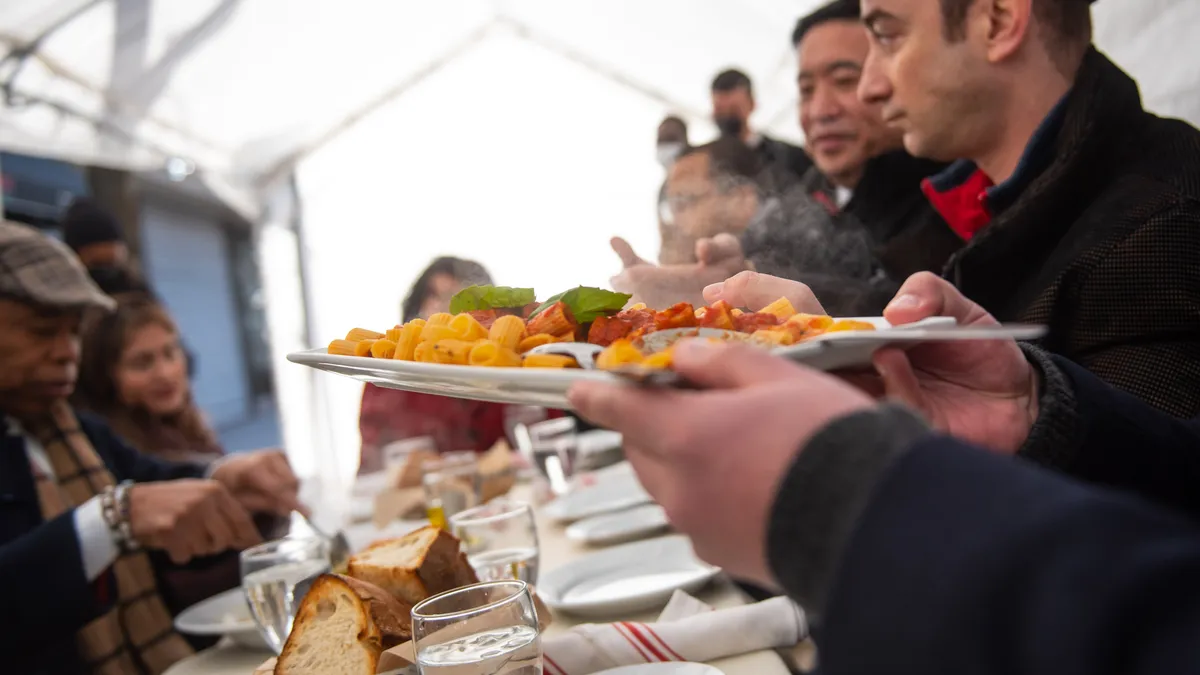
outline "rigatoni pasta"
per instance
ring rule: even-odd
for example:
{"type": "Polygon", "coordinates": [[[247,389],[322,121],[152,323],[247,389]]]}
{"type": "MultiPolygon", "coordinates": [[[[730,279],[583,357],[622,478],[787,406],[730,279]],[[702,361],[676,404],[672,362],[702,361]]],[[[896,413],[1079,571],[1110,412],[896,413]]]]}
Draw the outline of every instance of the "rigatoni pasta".
{"type": "MultiPolygon", "coordinates": [[[[531,310],[531,306],[512,310],[472,309],[455,314],[437,313],[426,319],[415,319],[381,333],[363,328],[352,329],[345,338],[330,341],[328,354],[457,366],[546,368],[551,369],[578,368],[575,358],[563,355],[530,353],[534,348],[558,342],[585,341],[604,347],[595,360],[597,367],[604,369],[634,367],[656,369],[673,367],[672,349],[651,353],[643,352],[641,337],[656,331],[695,328],[718,329],[749,335],[754,343],[770,346],[786,346],[830,332],[874,329],[872,323],[797,312],[787,298],[780,298],[756,313],[736,308],[721,300],[708,307],[695,307],[685,302],[656,312],[640,304],[619,311],[612,307],[607,311],[597,309],[594,293],[588,301],[572,300],[572,293],[599,289],[575,289],[531,310]]],[[[618,305],[629,298],[621,296],[618,305]]]]}

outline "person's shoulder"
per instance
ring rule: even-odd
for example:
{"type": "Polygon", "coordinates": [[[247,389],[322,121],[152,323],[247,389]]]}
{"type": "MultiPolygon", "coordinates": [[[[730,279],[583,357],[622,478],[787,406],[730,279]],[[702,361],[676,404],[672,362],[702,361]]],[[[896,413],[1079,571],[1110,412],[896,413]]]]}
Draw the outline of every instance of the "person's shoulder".
{"type": "Polygon", "coordinates": [[[103,416],[91,411],[76,409],[76,416],[81,430],[97,451],[103,455],[107,456],[115,452],[119,452],[130,447],[117,433],[109,422],[103,416]]]}

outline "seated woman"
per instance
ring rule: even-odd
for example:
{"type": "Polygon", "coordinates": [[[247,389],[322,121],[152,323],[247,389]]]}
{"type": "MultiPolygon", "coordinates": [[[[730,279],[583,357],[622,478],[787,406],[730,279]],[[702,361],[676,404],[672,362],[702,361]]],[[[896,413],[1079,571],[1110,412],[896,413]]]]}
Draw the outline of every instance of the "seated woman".
{"type": "MultiPolygon", "coordinates": [[[[505,435],[506,405],[408,392],[367,384],[364,389],[359,422],[362,444],[359,474],[371,473],[384,469],[383,448],[393,442],[411,438],[430,437],[439,453],[467,450],[484,452],[505,435]]],[[[490,274],[478,263],[451,257],[442,257],[434,260],[417,279],[402,305],[402,321],[407,322],[416,318],[428,318],[431,314],[448,311],[452,296],[467,286],[492,284],[490,274]]]]}
{"type": "MultiPolygon", "coordinates": [[[[187,357],[181,346],[179,331],[165,309],[145,294],[120,294],[116,310],[110,314],[93,318],[84,326],[80,370],[76,391],[78,406],[101,415],[128,444],[142,453],[169,460],[209,463],[225,455],[216,435],[193,400],[187,370],[187,357]]],[[[158,567],[163,598],[172,614],[241,583],[237,552],[193,560],[186,566],[175,566],[164,560],[158,567]]],[[[286,531],[287,520],[259,514],[254,519],[264,539],[278,538],[286,531]]],[[[208,646],[211,640],[188,638],[194,647],[208,646]]]]}
{"type": "Polygon", "coordinates": [[[179,331],[165,309],[147,296],[139,297],[122,295],[116,312],[95,319],[85,327],[82,344],[82,355],[77,394],[81,405],[103,416],[124,439],[141,452],[172,460],[210,461],[224,454],[216,435],[193,400],[187,370],[187,357],[181,345],[179,331]]]}

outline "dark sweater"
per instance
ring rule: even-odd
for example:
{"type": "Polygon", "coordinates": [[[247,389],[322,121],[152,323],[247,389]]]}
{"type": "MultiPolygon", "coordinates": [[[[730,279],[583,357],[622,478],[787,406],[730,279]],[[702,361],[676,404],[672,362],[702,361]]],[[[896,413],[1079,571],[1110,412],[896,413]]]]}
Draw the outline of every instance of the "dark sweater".
{"type": "Polygon", "coordinates": [[[1076,365],[1031,349],[1030,357],[1044,373],[1039,420],[1020,454],[1032,461],[1014,461],[932,433],[913,414],[889,406],[837,420],[810,440],[781,484],[769,523],[768,556],[781,586],[817,620],[822,669],[825,673],[999,673],[1048,674],[1200,672],[1194,644],[1200,625],[1200,532],[1191,520],[1200,515],[1196,455],[1200,445],[1200,423],[1178,421],[1108,387],[1076,365]],[[1036,467],[1034,462],[1054,464],[1126,492],[1109,492],[1036,467]],[[1173,514],[1142,498],[1178,509],[1173,514]]]}

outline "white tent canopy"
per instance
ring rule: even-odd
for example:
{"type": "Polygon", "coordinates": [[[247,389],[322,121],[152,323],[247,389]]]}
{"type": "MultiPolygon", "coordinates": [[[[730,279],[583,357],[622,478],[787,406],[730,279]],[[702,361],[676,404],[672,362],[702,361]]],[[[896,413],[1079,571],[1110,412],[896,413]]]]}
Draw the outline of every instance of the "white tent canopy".
{"type": "MultiPolygon", "coordinates": [[[[300,470],[352,472],[356,456],[357,385],[306,372],[283,361],[286,351],[324,342],[355,325],[386,326],[398,320],[400,299],[425,262],[439,253],[478,258],[500,283],[533,285],[546,295],[572,284],[603,284],[618,265],[606,246],[610,235],[625,236],[648,258],[656,252],[654,200],[662,175],[653,161],[653,130],[666,113],[682,114],[692,126],[693,141],[709,139],[708,83],[718,70],[735,64],[755,79],[758,106],[753,124],[780,137],[798,139],[791,30],[797,17],[821,3],[817,0],[461,0],[421,3],[389,0],[10,0],[0,3],[0,148],[139,169],[162,167],[173,156],[196,163],[205,179],[261,225],[262,252],[286,443],[300,470]],[[303,250],[296,250],[294,187],[303,208],[303,250]]],[[[1200,3],[1190,0],[1103,0],[1095,7],[1098,44],[1139,79],[1148,108],[1200,123],[1200,51],[1191,35],[1200,25],[1200,3]]]]}

